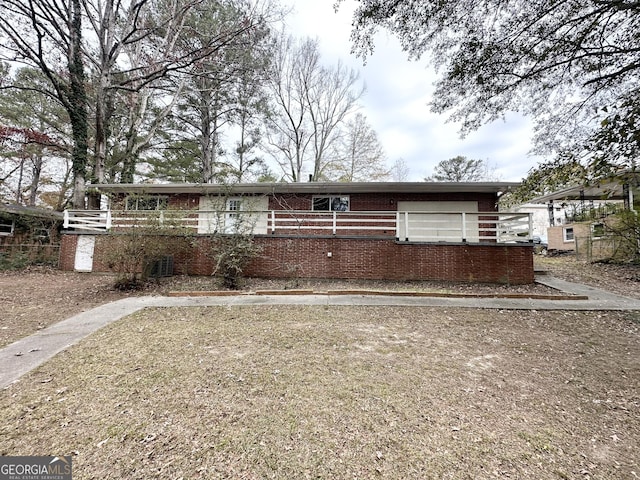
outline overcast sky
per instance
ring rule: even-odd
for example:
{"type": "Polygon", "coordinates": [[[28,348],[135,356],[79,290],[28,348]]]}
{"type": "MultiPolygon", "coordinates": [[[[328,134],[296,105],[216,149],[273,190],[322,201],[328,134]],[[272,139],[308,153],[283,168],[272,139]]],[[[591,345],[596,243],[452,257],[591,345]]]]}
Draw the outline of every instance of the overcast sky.
{"type": "Polygon", "coordinates": [[[333,0],[289,0],[294,9],[287,21],[288,30],[298,37],[318,37],[325,64],[332,64],[340,60],[358,70],[367,87],[362,110],[378,134],[391,163],[398,158],[403,158],[409,167],[409,181],[419,181],[431,174],[437,162],[460,155],[485,160],[496,167],[500,181],[520,181],[540,159],[527,154],[531,148],[532,129],[530,121],[515,114],[508,115],[506,122],[498,121],[486,126],[462,139],[459,135],[459,125],[447,122],[447,116],[431,113],[428,105],[432,92],[435,75],[425,60],[410,63],[394,38],[384,34],[379,35],[375,45],[375,52],[363,67],[362,60],[350,54],[351,13],[353,9],[353,2],[346,0],[336,15],[333,10],[333,0]]]}

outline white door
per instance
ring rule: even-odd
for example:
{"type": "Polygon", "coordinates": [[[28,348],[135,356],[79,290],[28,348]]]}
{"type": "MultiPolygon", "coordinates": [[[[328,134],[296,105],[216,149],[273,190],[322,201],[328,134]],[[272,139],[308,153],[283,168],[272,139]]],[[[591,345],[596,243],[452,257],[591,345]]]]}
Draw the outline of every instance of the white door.
{"type": "Polygon", "coordinates": [[[78,239],[75,257],[74,270],[80,272],[92,272],[94,250],[95,246],[95,236],[91,235],[79,235],[78,239]]]}

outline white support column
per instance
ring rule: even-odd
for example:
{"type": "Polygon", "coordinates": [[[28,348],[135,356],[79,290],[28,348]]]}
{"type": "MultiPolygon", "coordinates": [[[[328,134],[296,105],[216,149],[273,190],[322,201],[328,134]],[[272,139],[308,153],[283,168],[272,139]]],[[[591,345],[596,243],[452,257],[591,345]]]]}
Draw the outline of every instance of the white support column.
{"type": "Polygon", "coordinates": [[[271,225],[271,233],[274,234],[275,234],[276,227],[276,223],[275,212],[273,209],[270,213],[271,225]]]}
{"type": "Polygon", "coordinates": [[[461,212],[462,230],[462,242],[466,242],[467,241],[467,237],[466,218],[466,214],[465,212],[461,212]]]}
{"type": "Polygon", "coordinates": [[[65,209],[63,213],[64,217],[63,228],[68,229],[69,227],[69,211],[65,209]]]}
{"type": "Polygon", "coordinates": [[[396,212],[396,228],[395,235],[397,242],[400,238],[400,211],[396,212]]]}
{"type": "Polygon", "coordinates": [[[336,235],[337,229],[337,212],[335,211],[333,211],[333,222],[332,227],[333,235],[336,235]]]}
{"type": "Polygon", "coordinates": [[[107,210],[106,215],[106,230],[110,230],[112,226],[112,217],[111,210],[107,210]]]}
{"type": "Polygon", "coordinates": [[[404,212],[405,222],[405,241],[409,241],[409,212],[407,211],[404,212]]]}

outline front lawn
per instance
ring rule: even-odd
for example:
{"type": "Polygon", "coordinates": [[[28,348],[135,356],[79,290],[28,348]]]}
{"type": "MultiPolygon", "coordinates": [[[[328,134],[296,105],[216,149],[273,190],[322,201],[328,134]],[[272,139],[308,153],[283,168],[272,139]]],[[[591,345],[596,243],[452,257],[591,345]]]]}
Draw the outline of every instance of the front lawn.
{"type": "Polygon", "coordinates": [[[110,325],[0,392],[0,455],[74,454],[74,479],[310,478],[461,479],[519,478],[524,479],[620,479],[640,477],[640,317],[637,312],[538,312],[398,307],[263,306],[149,309],[110,325]]]}

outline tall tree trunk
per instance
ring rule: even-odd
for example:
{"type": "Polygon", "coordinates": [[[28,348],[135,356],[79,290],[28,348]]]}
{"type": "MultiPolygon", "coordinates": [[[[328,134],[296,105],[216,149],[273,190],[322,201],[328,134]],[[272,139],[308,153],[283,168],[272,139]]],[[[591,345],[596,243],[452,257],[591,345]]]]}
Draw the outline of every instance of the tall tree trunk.
{"type": "MultiPolygon", "coordinates": [[[[94,162],[91,182],[99,184],[105,182],[106,168],[107,145],[110,121],[112,113],[112,101],[110,89],[111,85],[111,76],[115,55],[115,31],[115,21],[113,0],[107,0],[104,5],[99,26],[96,30],[99,40],[100,49],[99,72],[95,96],[95,127],[94,162]]],[[[88,200],[90,209],[100,209],[100,194],[96,192],[89,192],[88,200]]]]}
{"type": "Polygon", "coordinates": [[[87,96],[85,88],[85,78],[81,47],[82,18],[81,4],[80,0],[72,0],[70,6],[71,10],[70,15],[70,38],[68,66],[70,76],[68,113],[70,117],[73,139],[72,160],[74,179],[73,207],[81,209],[85,209],[85,180],[88,155],[88,131],[87,96]]]}
{"type": "MultiPolygon", "coordinates": [[[[96,184],[104,183],[105,179],[105,167],[107,144],[108,121],[107,114],[107,101],[105,93],[107,80],[101,75],[97,89],[96,96],[95,140],[94,151],[94,162],[91,183],[96,184]]],[[[88,197],[88,209],[100,209],[100,194],[96,192],[89,192],[88,197]]]]}
{"type": "Polygon", "coordinates": [[[35,155],[33,159],[32,178],[28,203],[29,206],[35,206],[36,202],[37,194],[42,170],[43,158],[41,153],[35,155]]]}
{"type": "Polygon", "coordinates": [[[21,205],[22,203],[22,182],[24,174],[24,164],[25,160],[24,155],[24,145],[23,148],[23,153],[21,154],[19,171],[18,182],[15,194],[15,198],[16,204],[21,205]]]}
{"type": "Polygon", "coordinates": [[[121,184],[133,183],[136,168],[138,161],[138,152],[136,146],[138,144],[138,140],[134,125],[131,127],[126,136],[127,141],[125,148],[125,154],[123,160],[123,164],[121,176],[121,184]]]}

